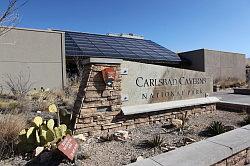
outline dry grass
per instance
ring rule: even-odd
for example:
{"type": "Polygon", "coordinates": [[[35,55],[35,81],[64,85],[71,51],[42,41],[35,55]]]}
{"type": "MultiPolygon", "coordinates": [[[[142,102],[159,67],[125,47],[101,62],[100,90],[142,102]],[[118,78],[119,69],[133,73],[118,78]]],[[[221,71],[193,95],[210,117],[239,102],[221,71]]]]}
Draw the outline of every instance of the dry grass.
{"type": "Polygon", "coordinates": [[[33,110],[38,111],[48,111],[48,106],[52,104],[55,104],[59,106],[63,105],[64,106],[73,105],[74,101],[74,98],[71,96],[66,94],[65,91],[61,90],[50,90],[48,91],[43,91],[45,92],[39,91],[35,91],[32,93],[27,96],[29,96],[31,101],[29,101],[33,103],[33,110]]]}
{"type": "Polygon", "coordinates": [[[5,110],[15,110],[18,106],[18,102],[14,100],[0,100],[0,109],[5,110]]]}
{"type": "Polygon", "coordinates": [[[245,85],[245,82],[235,78],[229,78],[225,79],[216,79],[214,82],[214,84],[221,87],[221,89],[223,89],[235,87],[239,87],[245,85]]]}
{"type": "Polygon", "coordinates": [[[54,89],[52,90],[47,89],[37,90],[32,90],[27,93],[24,98],[17,98],[10,94],[7,94],[0,96],[0,113],[7,113],[11,111],[17,111],[21,113],[37,112],[38,111],[44,112],[48,112],[48,108],[50,104],[55,104],[58,106],[59,110],[66,110],[68,111],[72,109],[77,95],[78,90],[77,85],[73,84],[75,85],[70,85],[63,90],[54,89]]]}
{"type": "Polygon", "coordinates": [[[15,149],[18,142],[18,136],[21,130],[27,127],[27,120],[24,115],[25,114],[19,114],[11,113],[9,114],[0,114],[0,155],[0,159],[4,159],[5,158],[10,157],[15,154],[15,149]]]}

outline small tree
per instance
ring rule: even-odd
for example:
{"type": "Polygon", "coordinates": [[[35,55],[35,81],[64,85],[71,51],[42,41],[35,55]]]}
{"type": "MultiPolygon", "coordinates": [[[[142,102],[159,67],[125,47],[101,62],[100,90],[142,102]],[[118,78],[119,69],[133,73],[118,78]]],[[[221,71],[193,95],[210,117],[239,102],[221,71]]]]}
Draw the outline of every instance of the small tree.
{"type": "Polygon", "coordinates": [[[0,36],[8,32],[12,28],[16,26],[19,20],[19,18],[18,9],[23,6],[27,3],[27,1],[19,0],[9,0],[8,3],[8,4],[5,10],[1,12],[0,10],[0,36]]]}
{"type": "Polygon", "coordinates": [[[21,72],[14,76],[10,74],[6,74],[5,77],[5,85],[8,90],[15,96],[19,98],[21,98],[25,97],[27,93],[31,90],[33,84],[30,80],[30,73],[26,76],[22,73],[24,72],[21,72]]]}
{"type": "Polygon", "coordinates": [[[80,82],[82,80],[84,68],[83,62],[82,58],[77,56],[78,57],[73,57],[73,60],[76,66],[77,74],[77,82],[80,82]]]}

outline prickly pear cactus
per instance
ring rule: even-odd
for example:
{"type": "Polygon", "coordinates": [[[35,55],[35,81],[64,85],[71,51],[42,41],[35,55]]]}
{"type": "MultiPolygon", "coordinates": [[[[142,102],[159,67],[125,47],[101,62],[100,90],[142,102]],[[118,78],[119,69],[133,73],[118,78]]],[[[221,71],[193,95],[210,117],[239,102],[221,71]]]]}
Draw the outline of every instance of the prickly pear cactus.
{"type": "Polygon", "coordinates": [[[29,152],[34,151],[36,147],[41,146],[42,146],[48,149],[52,149],[56,148],[57,144],[62,138],[68,134],[72,135],[71,134],[71,130],[67,129],[67,126],[64,124],[59,125],[61,126],[55,127],[55,123],[53,119],[49,119],[48,121],[43,121],[43,119],[39,116],[34,118],[32,122],[33,122],[31,127],[27,129],[23,129],[20,133],[19,136],[20,140],[19,147],[20,152],[29,152]]]}

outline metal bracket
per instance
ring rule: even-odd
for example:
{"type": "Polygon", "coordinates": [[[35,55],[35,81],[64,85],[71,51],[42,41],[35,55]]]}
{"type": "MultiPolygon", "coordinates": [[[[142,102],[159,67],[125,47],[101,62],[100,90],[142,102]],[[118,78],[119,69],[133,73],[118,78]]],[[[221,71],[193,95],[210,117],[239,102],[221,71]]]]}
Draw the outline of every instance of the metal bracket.
{"type": "Polygon", "coordinates": [[[128,75],[128,68],[122,68],[121,71],[121,75],[128,75]]]}
{"type": "Polygon", "coordinates": [[[121,99],[124,103],[124,101],[128,101],[129,100],[129,96],[127,94],[123,94],[121,95],[121,99]]]}

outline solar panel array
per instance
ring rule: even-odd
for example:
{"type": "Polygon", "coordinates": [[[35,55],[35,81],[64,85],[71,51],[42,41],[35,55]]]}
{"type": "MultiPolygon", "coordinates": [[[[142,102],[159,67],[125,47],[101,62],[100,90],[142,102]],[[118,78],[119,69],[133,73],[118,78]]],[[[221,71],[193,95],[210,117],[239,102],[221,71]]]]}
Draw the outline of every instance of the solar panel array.
{"type": "Polygon", "coordinates": [[[132,38],[118,37],[103,35],[91,34],[85,33],[73,32],[65,31],[65,46],[66,56],[75,56],[94,57],[113,58],[129,60],[140,61],[146,60],[149,61],[160,61],[177,62],[181,61],[177,54],[149,40],[137,39],[132,38]]]}

